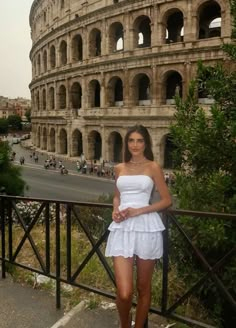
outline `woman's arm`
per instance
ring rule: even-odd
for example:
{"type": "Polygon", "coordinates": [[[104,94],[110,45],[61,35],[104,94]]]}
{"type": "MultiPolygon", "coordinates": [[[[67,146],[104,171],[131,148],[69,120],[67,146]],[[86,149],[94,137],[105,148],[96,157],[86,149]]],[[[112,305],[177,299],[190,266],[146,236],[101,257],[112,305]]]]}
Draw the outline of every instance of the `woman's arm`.
{"type": "Polygon", "coordinates": [[[113,200],[113,206],[112,219],[116,222],[120,222],[122,218],[122,217],[119,210],[120,200],[120,193],[117,187],[116,183],[119,176],[120,169],[120,165],[119,164],[114,168],[115,178],[115,188],[113,200]]]}

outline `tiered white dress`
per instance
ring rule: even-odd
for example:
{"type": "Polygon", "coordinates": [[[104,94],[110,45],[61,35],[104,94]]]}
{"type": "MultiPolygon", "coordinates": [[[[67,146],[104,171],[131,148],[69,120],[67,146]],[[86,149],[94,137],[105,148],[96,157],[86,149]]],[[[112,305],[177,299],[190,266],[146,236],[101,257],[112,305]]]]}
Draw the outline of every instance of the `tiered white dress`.
{"type": "MultiPolygon", "coordinates": [[[[162,257],[163,253],[163,245],[162,232],[165,228],[159,215],[156,211],[151,213],[144,214],[130,218],[119,223],[113,221],[109,226],[110,233],[107,242],[105,254],[107,256],[115,256],[132,257],[136,254],[139,258],[146,259],[157,259],[162,257]]],[[[149,205],[151,195],[154,184],[152,178],[146,175],[134,175],[128,176],[124,175],[117,178],[117,187],[120,193],[120,202],[119,211],[128,207],[139,208],[149,205]]]]}

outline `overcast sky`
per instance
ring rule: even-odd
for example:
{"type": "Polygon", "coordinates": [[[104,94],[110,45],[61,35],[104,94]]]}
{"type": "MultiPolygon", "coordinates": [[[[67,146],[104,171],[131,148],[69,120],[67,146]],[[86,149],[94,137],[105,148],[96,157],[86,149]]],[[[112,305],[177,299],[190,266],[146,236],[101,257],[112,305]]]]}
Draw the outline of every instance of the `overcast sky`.
{"type": "Polygon", "coordinates": [[[29,20],[29,13],[33,0],[0,0],[0,96],[3,96],[11,98],[21,97],[30,98],[30,94],[28,86],[31,80],[31,63],[29,57],[29,53],[31,48],[31,44],[29,20]]]}

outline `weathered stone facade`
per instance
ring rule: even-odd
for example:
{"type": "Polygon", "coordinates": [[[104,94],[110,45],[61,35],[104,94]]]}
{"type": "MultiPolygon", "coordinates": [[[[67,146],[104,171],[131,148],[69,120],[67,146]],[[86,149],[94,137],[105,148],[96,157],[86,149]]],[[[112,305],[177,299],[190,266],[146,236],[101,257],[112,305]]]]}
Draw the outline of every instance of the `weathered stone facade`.
{"type": "MultiPolygon", "coordinates": [[[[168,154],[171,150],[171,143],[168,137],[168,128],[174,113],[173,96],[177,93],[184,98],[187,92],[189,82],[196,75],[197,61],[201,60],[210,65],[225,59],[220,45],[230,41],[231,27],[230,5],[228,0],[87,0],[35,0],[31,6],[30,19],[33,44],[30,55],[32,63],[32,81],[30,86],[32,98],[32,135],[35,146],[43,150],[73,157],[80,156],[82,151],[88,159],[102,159],[116,162],[122,160],[123,139],[128,127],[138,123],[144,124],[152,135],[155,157],[162,165],[168,167],[168,154]]],[[[199,93],[199,102],[206,107],[212,100],[199,93]]]]}

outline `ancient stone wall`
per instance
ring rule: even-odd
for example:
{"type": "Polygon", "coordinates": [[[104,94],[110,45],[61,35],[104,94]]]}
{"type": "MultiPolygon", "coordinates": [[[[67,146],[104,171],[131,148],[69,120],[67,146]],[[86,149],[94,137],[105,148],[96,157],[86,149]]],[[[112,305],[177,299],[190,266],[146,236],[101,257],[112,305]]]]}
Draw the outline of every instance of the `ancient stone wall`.
{"type": "MultiPolygon", "coordinates": [[[[175,108],[173,97],[178,94],[185,99],[190,81],[195,77],[198,59],[211,65],[226,58],[220,47],[224,43],[230,41],[231,25],[229,2],[224,0],[168,0],[122,0],[90,0],[35,0],[31,6],[30,21],[33,45],[30,54],[32,65],[32,80],[30,86],[32,98],[32,112],[33,142],[38,148],[72,157],[77,157],[84,153],[87,159],[101,159],[117,162],[122,160],[123,141],[127,128],[137,123],[144,124],[150,131],[153,141],[155,157],[164,167],[171,167],[171,152],[173,147],[168,135],[175,108]]],[[[198,92],[199,101],[206,109],[213,101],[210,96],[198,92]]]]}

